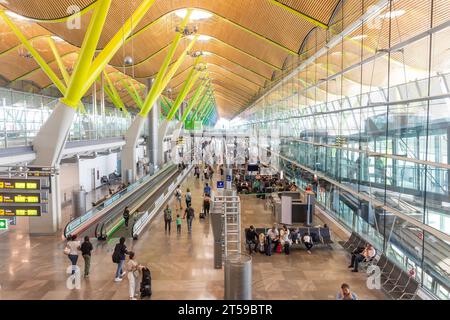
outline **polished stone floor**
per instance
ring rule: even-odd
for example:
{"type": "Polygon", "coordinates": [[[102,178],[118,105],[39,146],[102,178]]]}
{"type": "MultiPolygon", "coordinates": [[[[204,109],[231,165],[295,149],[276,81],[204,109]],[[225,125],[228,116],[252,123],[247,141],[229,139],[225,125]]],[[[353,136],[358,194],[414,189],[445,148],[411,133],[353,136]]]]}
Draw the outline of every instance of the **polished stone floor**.
{"type": "MultiPolygon", "coordinates": [[[[0,236],[0,299],[128,299],[128,282],[126,277],[119,283],[113,282],[116,265],[112,263],[111,254],[117,239],[112,239],[107,242],[93,241],[95,249],[93,253],[90,278],[81,280],[81,289],[69,290],[66,286],[67,275],[65,271],[70,264],[68,258],[63,253],[64,243],[60,236],[30,237],[20,227],[0,236]]],[[[188,235],[185,219],[183,223],[181,235],[177,235],[173,222],[171,235],[165,233],[162,215],[156,216],[143,236],[137,241],[127,240],[127,246],[136,253],[136,261],[151,268],[153,294],[152,299],[223,299],[223,270],[213,269],[213,236],[208,220],[198,220],[198,214],[201,204],[201,191],[204,183],[191,177],[182,185],[183,193],[188,186],[193,194],[193,206],[196,212],[192,235],[188,235]]],[[[270,257],[258,254],[253,256],[253,299],[333,299],[342,282],[347,282],[361,299],[386,299],[380,291],[366,289],[366,277],[364,273],[354,274],[347,269],[348,257],[344,250],[336,243],[332,248],[315,248],[310,256],[304,249],[293,250],[290,255],[276,254],[270,257]]],[[[273,219],[271,213],[264,208],[265,201],[250,195],[242,197],[242,219],[243,227],[253,224],[257,226],[271,225],[273,219]]],[[[81,256],[78,265],[84,267],[81,256]]],[[[174,203],[170,202],[176,214],[174,203]]],[[[332,233],[335,237],[340,232],[332,233]]]]}

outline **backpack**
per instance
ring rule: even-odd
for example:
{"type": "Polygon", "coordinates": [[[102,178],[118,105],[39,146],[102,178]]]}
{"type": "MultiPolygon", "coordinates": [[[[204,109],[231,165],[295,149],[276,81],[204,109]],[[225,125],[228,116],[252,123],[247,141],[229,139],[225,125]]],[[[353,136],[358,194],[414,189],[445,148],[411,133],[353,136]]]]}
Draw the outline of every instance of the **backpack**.
{"type": "Polygon", "coordinates": [[[120,255],[119,244],[116,244],[114,251],[112,255],[112,259],[113,263],[119,263],[120,261],[120,255]]]}
{"type": "Polygon", "coordinates": [[[191,194],[187,193],[186,196],[186,201],[189,201],[190,203],[191,199],[191,194]]]}
{"type": "Polygon", "coordinates": [[[177,189],[175,194],[177,198],[180,198],[181,196],[181,192],[177,189]]]}
{"type": "Polygon", "coordinates": [[[172,213],[170,209],[165,209],[164,212],[164,216],[165,220],[171,220],[172,218],[172,213]]]}

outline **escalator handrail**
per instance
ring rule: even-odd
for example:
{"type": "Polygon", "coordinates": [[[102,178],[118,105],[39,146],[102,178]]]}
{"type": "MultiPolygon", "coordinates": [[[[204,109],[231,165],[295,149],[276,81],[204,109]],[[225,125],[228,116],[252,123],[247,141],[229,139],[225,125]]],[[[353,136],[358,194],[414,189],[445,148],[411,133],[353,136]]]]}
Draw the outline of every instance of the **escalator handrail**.
{"type": "Polygon", "coordinates": [[[140,179],[126,188],[100,204],[100,205],[93,208],[81,216],[71,220],[72,221],[68,222],[64,230],[64,235],[67,239],[67,235],[71,234],[86,222],[91,220],[93,217],[100,216],[105,213],[108,208],[113,204],[124,200],[134,193],[133,191],[146,184],[152,181],[170,168],[174,166],[172,163],[167,163],[158,173],[144,177],[140,179]]]}

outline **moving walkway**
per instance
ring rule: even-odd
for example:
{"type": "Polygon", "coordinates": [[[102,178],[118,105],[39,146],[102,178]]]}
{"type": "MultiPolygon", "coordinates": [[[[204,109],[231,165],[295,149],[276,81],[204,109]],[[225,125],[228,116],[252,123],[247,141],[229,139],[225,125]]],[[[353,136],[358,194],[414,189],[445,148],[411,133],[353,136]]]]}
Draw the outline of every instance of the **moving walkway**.
{"type": "Polygon", "coordinates": [[[173,183],[180,174],[177,165],[173,164],[168,164],[152,176],[145,176],[118,193],[114,194],[114,196],[87,212],[83,215],[72,220],[67,224],[64,230],[64,236],[75,235],[79,238],[86,236],[93,237],[104,240],[112,236],[117,237],[123,236],[128,237],[132,237],[133,223],[139,219],[145,212],[144,210],[150,208],[173,183]],[[124,225],[123,212],[128,205],[130,212],[130,224],[127,229],[124,225]]]}

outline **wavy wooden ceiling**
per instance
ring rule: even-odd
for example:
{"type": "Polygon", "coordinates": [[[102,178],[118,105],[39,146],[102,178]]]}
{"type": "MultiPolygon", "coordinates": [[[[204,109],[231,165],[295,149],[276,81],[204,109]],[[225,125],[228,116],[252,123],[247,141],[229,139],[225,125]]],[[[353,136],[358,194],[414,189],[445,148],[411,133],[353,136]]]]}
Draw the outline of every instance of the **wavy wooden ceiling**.
{"type": "MultiPolygon", "coordinates": [[[[144,86],[132,81],[126,75],[132,76],[142,83],[155,76],[168,48],[176,26],[181,20],[173,11],[184,7],[199,8],[214,13],[210,19],[193,22],[199,27],[199,33],[211,36],[209,41],[196,43],[192,51],[201,50],[211,52],[204,58],[217,98],[220,115],[227,117],[234,116],[237,102],[242,109],[255,94],[270,83],[274,71],[282,68],[289,51],[297,52],[305,37],[315,25],[273,4],[273,0],[236,0],[218,1],[157,0],[137,29],[137,35],[122,48],[113,59],[108,69],[126,103],[133,104],[131,99],[126,95],[120,79],[127,79],[140,90],[144,90],[144,86]],[[124,55],[133,55],[136,65],[132,68],[123,68],[122,63],[124,55]],[[244,27],[256,34],[243,31],[244,27]]],[[[17,21],[21,29],[58,75],[60,74],[45,37],[54,34],[58,35],[68,43],[58,42],[57,46],[67,67],[73,66],[85,29],[67,31],[65,22],[46,22],[34,23],[17,21]]],[[[19,53],[25,51],[4,23],[0,20],[0,76],[2,82],[22,80],[32,82],[43,89],[52,84],[33,60],[20,57],[19,53]]],[[[346,40],[342,46],[333,48],[330,55],[319,58],[314,65],[315,72],[303,72],[298,75],[299,87],[303,88],[330,74],[344,69],[360,60],[361,49],[360,42],[346,40]],[[345,59],[341,61],[342,53],[345,59]]],[[[400,19],[396,19],[390,40],[394,45],[428,29],[430,22],[428,18],[430,9],[428,2],[418,2],[414,0],[398,0],[393,5],[399,4],[407,11],[400,19]]],[[[70,0],[48,1],[24,0],[9,0],[3,4],[18,14],[41,20],[58,19],[67,15],[65,8],[74,4],[82,8],[89,8],[95,1],[70,0]]],[[[295,0],[276,0],[281,3],[327,24],[338,1],[317,1],[295,0]]],[[[125,2],[114,0],[107,21],[100,43],[99,48],[103,46],[141,1],[137,0],[125,2]]],[[[371,56],[377,49],[387,47],[388,26],[386,18],[378,28],[365,28],[362,50],[363,58],[371,56]]],[[[407,48],[402,54],[392,54],[392,68],[400,68],[404,65],[414,66],[418,73],[428,68],[415,52],[422,52],[428,48],[425,40],[407,48]]],[[[359,71],[346,72],[341,81],[351,84],[359,81],[368,86],[385,82],[386,61],[380,60],[375,64],[364,67],[374,71],[360,79],[359,71]]],[[[342,21],[346,24],[360,14],[360,0],[349,0],[344,3],[345,16],[341,17],[339,11],[334,18],[337,22],[342,21]]],[[[168,85],[173,88],[172,98],[176,97],[192,63],[193,59],[187,58],[175,77],[168,85]]],[[[435,1],[433,24],[437,25],[449,19],[450,1],[435,1]]],[[[435,41],[433,49],[440,60],[447,61],[449,56],[447,41],[435,41]]],[[[91,14],[88,10],[82,17],[82,25],[87,26],[91,14]]],[[[314,51],[314,40],[305,45],[305,51],[314,51]]],[[[177,57],[188,42],[184,39],[176,53],[177,57]]],[[[330,94],[339,93],[339,89],[329,85],[330,94]]],[[[356,30],[350,37],[361,35],[361,30],[356,30]]],[[[374,1],[366,0],[364,4],[369,5],[374,1]]]]}

